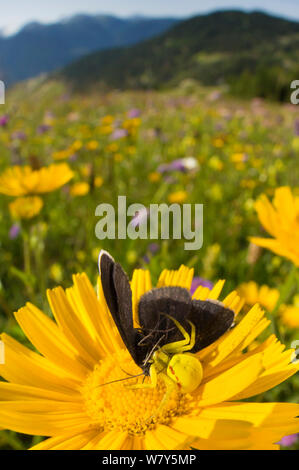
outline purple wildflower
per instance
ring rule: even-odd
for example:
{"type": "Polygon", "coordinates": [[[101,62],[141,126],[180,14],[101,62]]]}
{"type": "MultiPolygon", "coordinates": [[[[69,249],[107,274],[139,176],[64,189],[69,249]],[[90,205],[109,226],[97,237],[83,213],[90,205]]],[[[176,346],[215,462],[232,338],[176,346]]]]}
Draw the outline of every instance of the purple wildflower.
{"type": "Polygon", "coordinates": [[[12,240],[16,239],[18,236],[20,232],[21,228],[19,224],[13,224],[10,229],[9,232],[9,238],[12,240]]]}
{"type": "Polygon", "coordinates": [[[131,223],[134,228],[138,227],[147,220],[148,214],[149,214],[149,210],[148,209],[144,207],[144,208],[137,212],[131,222],[131,223]]]}
{"type": "Polygon", "coordinates": [[[26,140],[27,137],[25,132],[21,131],[16,131],[11,134],[11,139],[14,140],[26,140]]]}
{"type": "Polygon", "coordinates": [[[41,135],[47,132],[51,127],[50,125],[44,124],[40,124],[42,125],[38,126],[37,130],[37,134],[41,135]]]}
{"type": "Polygon", "coordinates": [[[214,288],[213,287],[213,283],[210,281],[197,276],[195,276],[192,281],[191,287],[190,290],[191,295],[193,295],[196,290],[199,286],[206,287],[207,287],[210,289],[214,288]]]}
{"type": "Polygon", "coordinates": [[[2,115],[4,116],[0,116],[0,127],[5,127],[7,124],[9,120],[9,119],[8,115],[2,115]]]}
{"type": "Polygon", "coordinates": [[[174,161],[168,166],[168,171],[179,171],[183,172],[186,171],[186,167],[184,165],[183,159],[179,159],[174,161]]]}
{"type": "Polygon", "coordinates": [[[122,138],[124,138],[128,135],[128,131],[124,129],[115,129],[113,133],[111,135],[110,139],[113,140],[118,140],[122,138]]]}
{"type": "Polygon", "coordinates": [[[69,159],[72,163],[73,162],[77,160],[78,158],[78,154],[74,154],[70,156],[69,159]]]}
{"type": "Polygon", "coordinates": [[[141,113],[139,109],[135,108],[131,108],[133,109],[129,110],[127,114],[129,118],[135,118],[139,117],[141,113]]]}
{"type": "Polygon", "coordinates": [[[193,157],[186,157],[184,158],[175,160],[168,164],[163,164],[159,166],[157,171],[161,173],[163,173],[175,171],[184,172],[191,171],[197,169],[198,165],[198,164],[197,160],[193,157]]]}
{"type": "Polygon", "coordinates": [[[148,249],[151,254],[156,254],[159,250],[160,248],[158,244],[156,243],[151,243],[150,245],[149,243],[148,249]]]}
{"type": "Polygon", "coordinates": [[[298,434],[291,434],[293,435],[284,436],[279,443],[281,445],[285,447],[290,447],[297,442],[298,438],[298,434]]]}

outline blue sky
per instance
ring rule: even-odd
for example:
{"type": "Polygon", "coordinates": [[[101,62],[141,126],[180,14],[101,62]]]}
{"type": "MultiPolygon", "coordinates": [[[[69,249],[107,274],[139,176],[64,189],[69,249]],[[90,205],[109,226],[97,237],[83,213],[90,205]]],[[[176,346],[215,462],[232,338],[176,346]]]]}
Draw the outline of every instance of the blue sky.
{"type": "Polygon", "coordinates": [[[138,14],[150,16],[172,16],[185,17],[217,9],[232,8],[236,8],[248,10],[256,9],[263,10],[279,15],[299,20],[299,0],[206,0],[202,2],[194,0],[109,0],[109,2],[98,0],[52,0],[48,2],[42,2],[39,0],[9,0],[2,3],[0,11],[0,30],[4,31],[6,34],[14,32],[24,24],[30,21],[37,20],[43,23],[53,22],[76,13],[109,13],[121,16],[128,16],[138,14]]]}

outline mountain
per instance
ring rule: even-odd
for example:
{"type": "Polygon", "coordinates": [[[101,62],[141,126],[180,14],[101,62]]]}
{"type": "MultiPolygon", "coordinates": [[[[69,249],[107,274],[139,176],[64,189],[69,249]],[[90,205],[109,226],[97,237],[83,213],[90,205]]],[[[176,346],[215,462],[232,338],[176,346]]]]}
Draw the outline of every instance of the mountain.
{"type": "Polygon", "coordinates": [[[159,36],[133,46],[94,53],[84,57],[62,70],[59,76],[64,78],[76,88],[101,84],[122,89],[127,88],[158,88],[176,85],[186,78],[195,79],[206,85],[228,84],[232,91],[243,96],[263,96],[267,98],[284,99],[289,92],[290,82],[299,77],[299,23],[271,16],[262,12],[220,11],[199,16],[181,22],[159,36]]]}
{"type": "Polygon", "coordinates": [[[0,37],[0,78],[8,84],[52,71],[65,65],[92,51],[134,44],[140,41],[156,35],[166,30],[180,20],[172,18],[157,18],[135,17],[124,19],[107,15],[101,15],[93,16],[80,14],[63,21],[46,25],[35,22],[27,24],[17,33],[8,37],[0,37]]]}

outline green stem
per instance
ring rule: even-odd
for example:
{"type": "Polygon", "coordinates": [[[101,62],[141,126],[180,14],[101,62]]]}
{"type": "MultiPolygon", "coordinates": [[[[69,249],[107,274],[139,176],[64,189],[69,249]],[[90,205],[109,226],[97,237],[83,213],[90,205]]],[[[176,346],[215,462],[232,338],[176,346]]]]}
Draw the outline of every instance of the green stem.
{"type": "Polygon", "coordinates": [[[31,275],[31,266],[30,247],[30,242],[29,237],[27,231],[23,230],[23,246],[24,266],[24,270],[26,274],[29,278],[31,275]]]}
{"type": "Polygon", "coordinates": [[[277,314],[281,306],[287,302],[291,295],[296,281],[297,273],[297,269],[294,264],[282,287],[280,291],[280,295],[278,300],[272,312],[271,313],[273,329],[275,334],[281,342],[281,334],[278,323],[277,318],[277,314]]]}
{"type": "MultiPolygon", "coordinates": [[[[36,234],[37,238],[36,242],[35,257],[36,269],[37,277],[39,281],[39,292],[41,299],[44,299],[46,288],[46,282],[44,264],[44,242],[43,238],[42,229],[40,225],[36,225],[36,234]]],[[[42,304],[44,304],[44,300],[41,300],[42,304]]]]}
{"type": "Polygon", "coordinates": [[[23,229],[22,227],[23,245],[24,268],[25,278],[25,283],[27,290],[28,295],[33,302],[34,299],[34,290],[32,282],[33,276],[32,276],[31,253],[30,238],[30,234],[29,232],[30,228],[24,224],[23,229]]]}

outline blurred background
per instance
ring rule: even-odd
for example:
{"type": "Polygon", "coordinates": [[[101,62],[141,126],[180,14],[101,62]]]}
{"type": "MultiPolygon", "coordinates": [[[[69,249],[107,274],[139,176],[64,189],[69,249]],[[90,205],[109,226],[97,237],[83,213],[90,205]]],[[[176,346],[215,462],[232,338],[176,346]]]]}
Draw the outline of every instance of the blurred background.
{"type": "MultiPolygon", "coordinates": [[[[288,186],[298,199],[299,107],[291,103],[291,82],[299,79],[299,5],[297,1],[207,1],[202,7],[196,0],[152,2],[112,0],[108,3],[94,0],[63,2],[55,0],[45,6],[34,0],[12,1],[1,7],[0,28],[0,78],[6,85],[6,105],[0,105],[0,329],[33,349],[12,315],[29,300],[51,316],[45,289],[59,285],[70,287],[73,273],[85,271],[95,285],[97,278],[97,260],[100,249],[105,248],[119,261],[130,275],[137,267],[150,268],[154,282],[164,268],[175,269],[184,264],[194,268],[198,282],[214,283],[217,279],[227,279],[224,294],[238,288],[246,300],[247,308],[259,300],[272,322],[266,333],[276,332],[288,348],[299,336],[299,306],[298,283],[292,284],[282,306],[277,307],[277,301],[293,264],[291,260],[250,243],[249,236],[269,236],[258,218],[255,203],[262,193],[272,200],[277,187],[288,186]],[[204,243],[199,251],[184,251],[185,240],[97,240],[95,233],[97,205],[104,202],[117,206],[117,195],[127,195],[127,205],[138,202],[147,207],[153,203],[204,203],[204,243]]],[[[260,397],[256,401],[299,401],[299,382],[296,376],[260,397]]],[[[0,431],[0,448],[5,449],[26,449],[43,438],[20,435],[9,431],[0,431]]],[[[299,449],[296,436],[283,444],[299,449]]]]}

